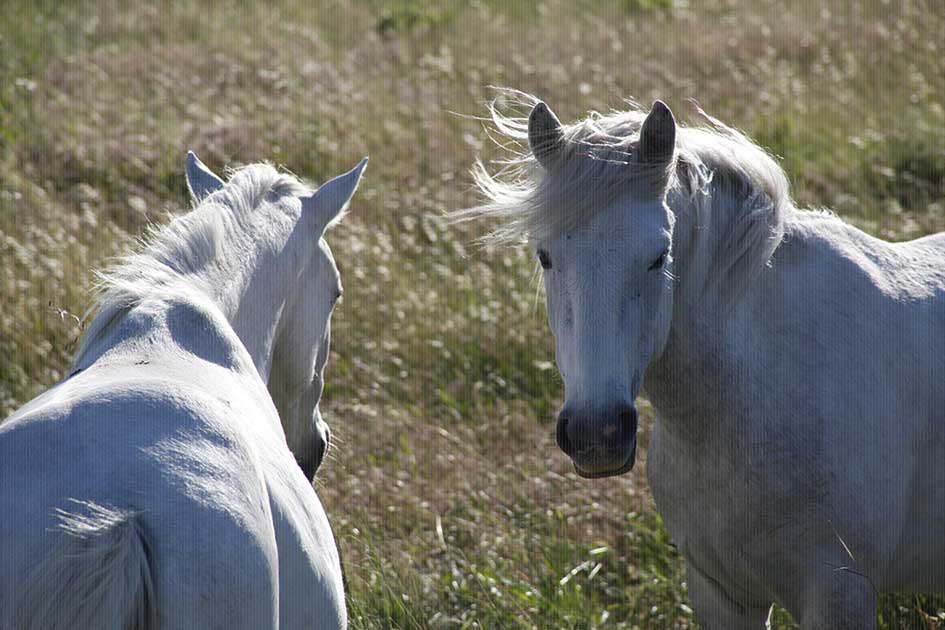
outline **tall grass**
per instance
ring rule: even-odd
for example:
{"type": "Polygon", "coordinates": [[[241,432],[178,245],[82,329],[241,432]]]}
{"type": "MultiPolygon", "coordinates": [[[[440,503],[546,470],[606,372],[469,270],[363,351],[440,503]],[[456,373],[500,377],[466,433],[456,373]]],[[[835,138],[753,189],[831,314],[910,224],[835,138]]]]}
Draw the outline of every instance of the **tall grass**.
{"type": "MultiPolygon", "coordinates": [[[[213,168],[268,159],[318,183],[370,153],[372,162],[347,222],[330,236],[347,288],[338,313],[324,405],[337,441],[317,483],[346,558],[353,628],[692,628],[681,560],[663,529],[644,480],[645,452],[632,475],[596,482],[578,479],[554,445],[552,418],[563,393],[528,251],[484,249],[473,244],[489,225],[447,226],[442,212],[475,204],[467,169],[477,156],[496,157],[478,120],[492,84],[517,87],[545,98],[564,119],[659,96],[684,118],[692,114],[684,99],[694,97],[708,112],[748,132],[781,157],[801,204],[831,207],[871,233],[898,240],[945,229],[945,12],[940,2],[860,0],[822,8],[821,3],[629,1],[327,2],[129,4],[115,1],[70,3],[13,1],[0,16],[0,418],[60,378],[80,330],[92,269],[128,249],[147,224],[187,208],[182,157],[191,147],[213,168]]],[[[945,600],[891,596],[882,601],[883,628],[928,628],[945,625],[945,600]]],[[[643,402],[643,445],[653,413],[643,402]]],[[[775,628],[794,627],[781,610],[775,628]]]]}

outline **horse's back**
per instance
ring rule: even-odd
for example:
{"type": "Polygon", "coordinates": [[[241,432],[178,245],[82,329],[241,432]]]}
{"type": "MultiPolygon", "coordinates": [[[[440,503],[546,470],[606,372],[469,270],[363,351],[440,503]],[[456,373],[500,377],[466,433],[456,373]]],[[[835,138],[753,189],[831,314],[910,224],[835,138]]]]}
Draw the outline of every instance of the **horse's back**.
{"type": "Polygon", "coordinates": [[[719,323],[724,332],[678,341],[698,346],[698,355],[711,358],[710,370],[694,361],[683,377],[701,385],[701,391],[652,390],[663,416],[652,431],[646,471],[665,522],[690,562],[730,586],[747,586],[761,579],[782,602],[802,596],[795,587],[828,565],[849,566],[869,577],[880,591],[945,592],[945,455],[945,239],[942,235],[899,244],[883,243],[827,215],[802,213],[787,225],[785,237],[764,273],[729,317],[719,323]],[[694,398],[710,429],[695,452],[677,437],[679,427],[702,429],[699,419],[683,415],[694,398]]]}
{"type": "Polygon", "coordinates": [[[945,592],[945,548],[940,533],[945,530],[945,412],[945,235],[941,234],[901,243],[889,243],[872,237],[836,219],[812,215],[791,226],[780,249],[776,252],[767,284],[767,299],[789,315],[767,312],[775,322],[767,333],[783,335],[774,359],[798,366],[797,386],[790,389],[807,395],[794,403],[795,423],[822,460],[818,464],[834,480],[829,499],[838,521],[848,521],[850,530],[859,530],[863,546],[875,544],[873,574],[879,589],[945,592]]]}
{"type": "Polygon", "coordinates": [[[21,408],[0,427],[0,539],[6,542],[0,561],[0,629],[10,626],[20,578],[49,553],[49,546],[68,534],[68,522],[93,519],[98,508],[121,517],[100,520],[99,539],[137,541],[125,531],[140,537],[154,563],[153,588],[162,628],[199,626],[232,628],[285,626],[345,627],[345,614],[340,565],[331,529],[321,504],[288,449],[273,402],[249,357],[232,330],[212,312],[180,300],[166,304],[143,304],[105,332],[109,343],[89,351],[76,373],[21,408]]]}
{"type": "Polygon", "coordinates": [[[906,524],[894,556],[897,561],[890,566],[891,590],[945,593],[945,543],[942,538],[945,527],[945,447],[945,233],[939,233],[894,246],[905,253],[908,266],[923,277],[926,289],[915,303],[917,314],[912,332],[915,339],[915,369],[907,374],[908,385],[903,394],[915,400],[924,400],[929,422],[925,430],[913,436],[913,445],[919,455],[911,466],[913,482],[909,499],[906,524]]]}
{"type": "MultiPolygon", "coordinates": [[[[804,336],[816,339],[822,356],[817,357],[827,367],[851,374],[879,375],[883,380],[857,384],[861,393],[885,394],[875,387],[880,382],[904,393],[914,389],[910,399],[930,401],[923,413],[930,416],[941,411],[945,402],[945,265],[945,233],[901,243],[889,243],[870,236],[834,218],[814,216],[795,223],[776,253],[763,300],[804,329],[804,336]],[[864,385],[872,385],[866,393],[862,389],[864,385]]],[[[809,349],[793,341],[789,343],[801,352],[809,349]]],[[[779,315],[769,306],[767,314],[777,320],[779,315]]],[[[783,331],[791,329],[778,322],[783,331]]]]}
{"type": "MultiPolygon", "coordinates": [[[[20,601],[19,582],[49,555],[51,546],[91,545],[72,534],[68,522],[94,522],[96,508],[124,515],[124,526],[136,532],[152,560],[151,575],[156,601],[174,604],[161,606],[161,627],[184,627],[199,619],[224,628],[271,624],[275,616],[277,585],[275,539],[268,499],[257,456],[227,417],[227,402],[180,382],[152,376],[132,364],[100,369],[94,367],[57,386],[35,404],[0,427],[0,536],[6,548],[0,566],[0,598],[15,605],[4,606],[4,624],[32,603],[20,601]]],[[[123,530],[101,526],[95,536],[101,541],[123,530]]]]}

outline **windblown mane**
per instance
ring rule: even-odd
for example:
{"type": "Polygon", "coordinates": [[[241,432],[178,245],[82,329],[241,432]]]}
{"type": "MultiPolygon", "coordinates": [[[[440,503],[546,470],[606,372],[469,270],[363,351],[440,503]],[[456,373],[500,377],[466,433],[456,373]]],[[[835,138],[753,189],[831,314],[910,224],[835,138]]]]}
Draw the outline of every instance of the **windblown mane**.
{"type": "Polygon", "coordinates": [[[486,239],[495,243],[537,242],[578,228],[627,190],[647,195],[662,178],[670,206],[678,213],[689,207],[695,227],[687,269],[699,277],[699,283],[720,282],[725,301],[735,300],[766,265],[783,237],[785,218],[793,208],[787,177],[772,157],[745,136],[699,110],[710,125],[702,127],[678,126],[675,169],[668,174],[650,169],[634,158],[638,150],[639,134],[647,112],[631,101],[627,110],[602,114],[592,111],[587,118],[562,128],[564,140],[552,176],[547,176],[527,146],[528,113],[539,100],[533,96],[504,88],[488,107],[496,144],[512,154],[493,174],[478,160],[472,172],[477,186],[487,200],[483,205],[457,213],[457,218],[496,217],[503,223],[486,239]]]}
{"type": "MultiPolygon", "coordinates": [[[[152,226],[141,240],[139,251],[120,258],[106,271],[96,272],[96,300],[88,312],[95,314],[80,342],[72,366],[78,365],[92,343],[117,316],[140,303],[146,297],[169,293],[178,294],[188,284],[192,285],[200,276],[195,273],[218,260],[223,254],[220,249],[226,234],[237,227],[268,196],[309,195],[312,191],[293,175],[279,172],[269,164],[258,163],[232,171],[226,185],[209,196],[190,212],[175,218],[165,226],[152,226]]],[[[207,287],[191,286],[199,292],[207,287]]]]}

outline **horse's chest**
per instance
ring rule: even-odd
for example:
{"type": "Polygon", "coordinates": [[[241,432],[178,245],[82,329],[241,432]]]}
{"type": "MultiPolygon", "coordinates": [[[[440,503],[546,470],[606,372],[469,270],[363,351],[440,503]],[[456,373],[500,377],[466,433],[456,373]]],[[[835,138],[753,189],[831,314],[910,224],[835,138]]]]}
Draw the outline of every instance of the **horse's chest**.
{"type": "Polygon", "coordinates": [[[702,572],[740,592],[743,597],[750,597],[762,590],[754,582],[760,568],[754,560],[759,532],[766,531],[766,510],[753,494],[752,484],[742,482],[730,463],[670,445],[657,424],[653,430],[647,458],[647,474],[658,510],[671,536],[685,558],[702,572]]]}

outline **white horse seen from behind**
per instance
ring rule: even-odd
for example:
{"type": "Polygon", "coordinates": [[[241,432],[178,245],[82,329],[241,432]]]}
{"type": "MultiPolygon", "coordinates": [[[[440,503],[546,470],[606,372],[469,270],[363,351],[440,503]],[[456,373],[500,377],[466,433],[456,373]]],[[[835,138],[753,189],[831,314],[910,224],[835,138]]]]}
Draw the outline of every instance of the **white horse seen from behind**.
{"type": "Polygon", "coordinates": [[[341,568],[332,531],[310,482],[329,442],[318,407],[329,343],[329,319],[341,289],[339,274],[323,234],[340,218],[358,184],[365,162],[312,192],[294,178],[262,163],[237,170],[225,184],[189,153],[186,176],[197,208],[153,234],[146,247],[105,275],[97,312],[81,342],[69,376],[0,424],[0,628],[56,628],[342,628],[347,626],[341,568]]]}
{"type": "Polygon", "coordinates": [[[517,92],[509,97],[532,110],[527,119],[492,113],[500,134],[529,146],[499,175],[476,171],[488,204],[470,212],[504,218],[497,240],[528,240],[543,268],[549,322],[556,341],[556,360],[565,384],[565,401],[557,422],[557,442],[583,477],[602,477],[628,472],[634,464],[637,426],[636,398],[643,388],[658,413],[648,449],[647,473],[657,506],[687,565],[689,593],[704,627],[714,630],[763,629],[773,601],[783,605],[806,630],[875,629],[878,592],[945,592],[945,233],[897,244],[873,238],[828,213],[795,209],[783,171],[770,157],[741,134],[710,118],[709,128],[681,128],[659,100],[648,114],[636,108],[563,126],[544,103],[517,92]]]}

